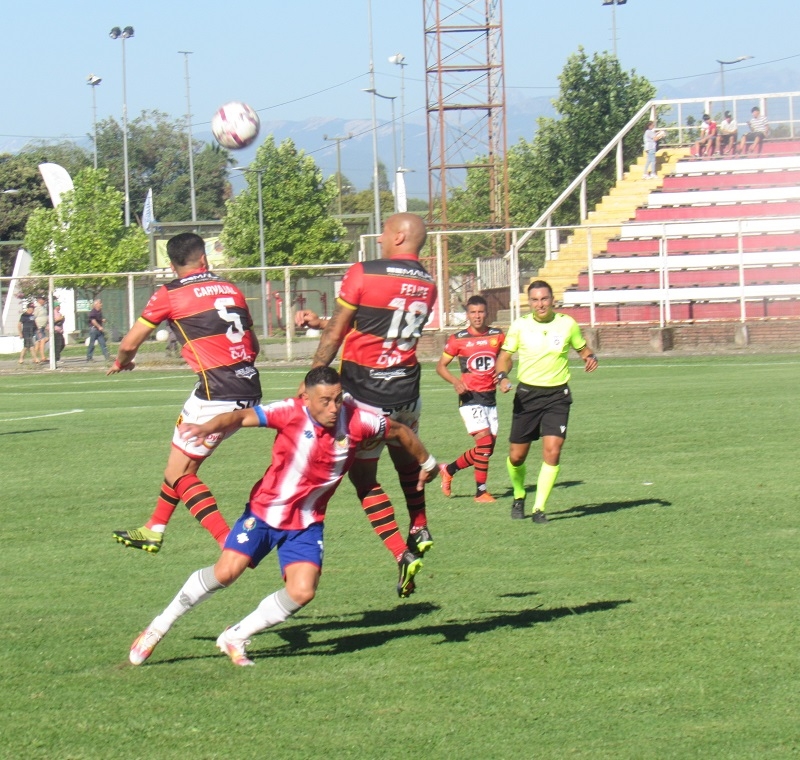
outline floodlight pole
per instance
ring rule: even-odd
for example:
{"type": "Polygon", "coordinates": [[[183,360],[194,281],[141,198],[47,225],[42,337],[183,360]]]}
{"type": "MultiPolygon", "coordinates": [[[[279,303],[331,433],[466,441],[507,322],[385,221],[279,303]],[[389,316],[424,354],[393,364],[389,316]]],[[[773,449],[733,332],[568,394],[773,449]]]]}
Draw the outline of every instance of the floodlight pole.
{"type": "Polygon", "coordinates": [[[186,123],[188,138],[188,147],[190,186],[191,208],[192,222],[197,222],[197,217],[196,196],[193,157],[193,142],[191,120],[192,116],[191,112],[190,95],[189,56],[193,51],[177,51],[184,56],[186,89],[187,112],[186,115],[186,123]]]}
{"type": "Polygon", "coordinates": [[[130,227],[130,200],[129,177],[128,152],[127,100],[126,93],[126,73],[125,40],[134,36],[134,30],[132,26],[127,26],[122,30],[118,27],[113,27],[109,34],[112,39],[122,39],[122,77],[123,99],[123,109],[122,113],[123,121],[123,154],[125,221],[125,226],[130,227]]]}
{"type": "MultiPolygon", "coordinates": [[[[381,231],[381,220],[378,159],[377,128],[375,75],[373,55],[372,10],[371,0],[367,0],[368,14],[369,67],[370,81],[370,90],[372,91],[371,106],[372,128],[373,166],[373,192],[374,214],[375,234],[379,235],[381,231]]],[[[377,242],[378,251],[381,245],[377,242]]]]}
{"type": "Polygon", "coordinates": [[[93,155],[93,166],[96,171],[98,167],[97,130],[97,117],[96,94],[96,87],[101,83],[102,79],[94,74],[90,74],[87,79],[87,85],[91,86],[92,94],[93,118],[94,148],[93,155]]]}
{"type": "Polygon", "coordinates": [[[724,74],[724,66],[731,65],[753,58],[750,54],[744,56],[740,56],[731,61],[724,61],[717,59],[717,61],[720,65],[721,98],[722,102],[722,110],[725,111],[725,97],[724,74]]]}

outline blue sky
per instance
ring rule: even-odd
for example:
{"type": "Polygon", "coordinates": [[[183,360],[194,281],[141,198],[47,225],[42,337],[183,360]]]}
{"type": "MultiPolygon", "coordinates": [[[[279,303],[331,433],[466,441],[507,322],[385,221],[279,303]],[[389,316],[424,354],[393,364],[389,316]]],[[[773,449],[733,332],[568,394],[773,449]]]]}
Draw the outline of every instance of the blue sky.
{"type": "MultiPolygon", "coordinates": [[[[241,0],[231,3],[138,0],[134,2],[42,1],[17,3],[3,15],[4,65],[0,70],[0,150],[30,139],[85,135],[92,130],[92,98],[85,79],[92,72],[104,80],[96,90],[99,119],[112,115],[120,119],[122,99],[121,42],[108,38],[110,27],[132,25],[136,36],[126,42],[128,115],[131,119],[145,109],[159,109],[177,118],[186,114],[184,60],[178,50],[190,50],[191,93],[194,131],[204,132],[216,106],[234,99],[250,103],[265,121],[290,121],[330,117],[370,119],[370,97],[360,90],[369,86],[367,0],[241,0]]],[[[799,0],[700,2],[694,0],[631,0],[616,9],[618,52],[623,67],[635,69],[655,82],[679,85],[704,74],[712,95],[718,87],[718,60],[752,54],[753,59],[726,69],[726,91],[736,92],[738,81],[755,73],[790,72],[800,90],[799,0]]],[[[599,0],[503,0],[506,83],[509,101],[556,94],[558,75],[568,55],[582,45],[590,52],[611,48],[612,11],[599,0]]],[[[397,51],[406,55],[406,119],[425,123],[423,0],[372,0],[374,55],[378,91],[390,95],[400,95],[399,69],[386,59],[397,51]]],[[[388,120],[389,103],[379,104],[379,119],[388,120]]],[[[451,8],[458,0],[445,0],[451,8]]]]}

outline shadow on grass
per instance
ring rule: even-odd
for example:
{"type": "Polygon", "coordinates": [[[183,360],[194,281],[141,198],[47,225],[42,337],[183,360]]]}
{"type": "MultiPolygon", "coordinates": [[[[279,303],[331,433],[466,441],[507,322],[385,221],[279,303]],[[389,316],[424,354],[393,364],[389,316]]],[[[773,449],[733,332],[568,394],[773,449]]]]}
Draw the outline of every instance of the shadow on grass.
{"type": "MultiPolygon", "coordinates": [[[[586,481],[578,480],[558,482],[554,485],[554,488],[558,488],[565,489],[584,485],[586,481]]],[[[501,493],[494,495],[505,498],[513,499],[513,489],[509,487],[501,493]]],[[[526,498],[536,493],[536,485],[535,483],[527,488],[526,498]]]]}
{"type": "Polygon", "coordinates": [[[9,435],[19,435],[32,433],[51,432],[57,430],[57,428],[42,428],[44,429],[24,430],[20,430],[8,431],[0,433],[0,436],[9,435]]]}
{"type": "Polygon", "coordinates": [[[555,512],[548,512],[548,516],[551,521],[563,519],[568,519],[613,512],[644,506],[672,506],[671,502],[660,499],[641,499],[636,500],[617,502],[608,502],[597,504],[580,505],[568,509],[555,512]]]}
{"type": "MultiPolygon", "coordinates": [[[[467,642],[471,636],[491,632],[502,628],[525,629],[535,625],[547,623],[566,617],[613,610],[622,605],[632,603],[630,599],[591,602],[573,607],[566,606],[549,609],[538,607],[512,611],[493,612],[482,618],[450,621],[427,625],[411,624],[416,618],[438,610],[435,604],[400,605],[396,609],[363,613],[359,620],[333,620],[321,623],[312,622],[275,630],[275,634],[286,643],[284,647],[266,646],[247,650],[252,656],[262,658],[296,656],[327,656],[357,652],[383,646],[396,639],[403,639],[413,636],[440,637],[436,644],[467,642]],[[351,630],[360,627],[381,629],[345,634],[312,641],[311,637],[327,631],[334,633],[338,630],[351,630]]],[[[202,654],[156,661],[151,665],[163,665],[188,660],[204,659],[220,655],[202,654]]],[[[214,637],[194,637],[199,641],[214,642],[214,637]]]]}

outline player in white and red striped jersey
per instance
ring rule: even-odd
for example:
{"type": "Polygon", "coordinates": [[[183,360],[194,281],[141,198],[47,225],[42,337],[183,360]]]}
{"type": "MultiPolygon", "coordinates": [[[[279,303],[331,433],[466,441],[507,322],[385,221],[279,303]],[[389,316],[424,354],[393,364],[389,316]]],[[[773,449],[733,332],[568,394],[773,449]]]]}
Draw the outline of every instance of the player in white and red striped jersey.
{"type": "MultiPolygon", "coordinates": [[[[353,264],[345,274],[334,312],[329,320],[322,320],[310,310],[298,313],[296,320],[299,325],[325,328],[311,366],[323,366],[331,363],[342,345],[342,386],[361,407],[400,421],[417,431],[421,409],[419,392],[420,368],[416,354],[416,346],[424,325],[432,313],[437,294],[434,280],[418,260],[426,238],[425,222],[416,214],[400,213],[388,217],[378,240],[382,248],[382,259],[353,264]]],[[[384,444],[363,446],[349,475],[374,530],[397,560],[401,582],[409,567],[419,565],[421,556],[434,545],[428,528],[424,493],[416,490],[418,464],[401,449],[389,445],[389,452],[404,494],[409,515],[410,529],[405,542],[399,532],[392,503],[377,479],[378,462],[384,444]]],[[[400,594],[406,596],[413,591],[412,587],[400,594]]]]}
{"type": "MultiPolygon", "coordinates": [[[[259,347],[245,298],[236,285],[209,271],[203,238],[193,233],[181,233],[167,242],[167,251],[176,279],[159,288],[151,297],[139,318],[120,343],[117,357],[107,375],[133,369],[136,352],[161,321],[167,320],[182,344],[182,356],[197,375],[197,385],[185,403],[178,421],[203,422],[224,412],[256,405],[262,396],[259,374],[254,364],[259,347]]],[[[153,553],[161,548],[166,527],[179,502],[183,500],[189,511],[221,546],[227,536],[229,528],[210,489],[197,475],[200,466],[224,438],[219,437],[196,444],[181,440],[177,422],[158,500],[150,518],[142,528],[115,531],[111,534],[118,542],[153,553]]]]}
{"type": "Polygon", "coordinates": [[[202,425],[182,424],[182,435],[202,439],[211,434],[230,433],[242,427],[270,427],[278,431],[271,453],[271,464],[251,491],[249,503],[230,533],[217,564],[193,573],[167,608],[135,639],[128,658],[135,666],[144,662],[177,619],[216,591],[233,583],[249,567],[254,567],[275,548],[286,586],[263,600],[255,611],[217,637],[217,645],[237,665],[253,665],[245,650],[249,637],[288,618],[314,598],[321,572],[323,556],[323,522],[328,501],[354,461],[358,444],[370,438],[398,441],[420,465],[419,489],[436,474],[436,462],[409,427],[357,408],[352,402],[344,402],[339,373],[328,367],[319,367],[307,373],[301,400],[297,398],[223,414],[202,425]]]}

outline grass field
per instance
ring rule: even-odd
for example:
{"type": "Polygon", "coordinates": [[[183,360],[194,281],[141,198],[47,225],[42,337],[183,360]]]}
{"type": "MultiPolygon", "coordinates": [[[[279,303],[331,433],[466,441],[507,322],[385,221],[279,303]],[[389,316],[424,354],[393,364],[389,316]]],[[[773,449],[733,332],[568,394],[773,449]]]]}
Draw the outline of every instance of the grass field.
{"type": "MultiPolygon", "coordinates": [[[[410,600],[396,598],[394,562],[368,527],[348,482],[342,485],[328,512],[324,577],[316,600],[295,618],[252,641],[255,668],[236,669],[214,647],[215,637],[281,584],[273,557],[181,620],[142,668],[126,664],[131,639],[167,604],[191,572],[216,561],[216,545],[182,508],[174,515],[162,552],[155,557],[114,544],[110,531],[142,524],[156,498],[173,422],[193,382],[188,371],[141,371],[107,378],[97,371],[0,375],[0,441],[2,484],[0,757],[13,758],[781,758],[800,754],[800,657],[798,645],[799,489],[797,473],[800,356],[605,360],[592,376],[575,371],[572,421],[547,527],[509,519],[510,496],[504,464],[511,397],[500,399],[501,437],[488,477],[497,506],[475,505],[471,472],[457,475],[451,500],[429,487],[429,520],[436,541],[410,600]]],[[[239,516],[250,487],[267,465],[271,433],[247,429],[226,443],[202,470],[229,521],[239,516]]],[[[422,438],[440,461],[450,461],[469,445],[451,390],[425,365],[422,438]]],[[[262,374],[268,400],[294,394],[304,370],[266,368],[262,374]]],[[[382,468],[382,481],[397,502],[399,490],[392,471],[382,468]]],[[[528,481],[535,481],[539,457],[530,458],[528,481]]]]}

